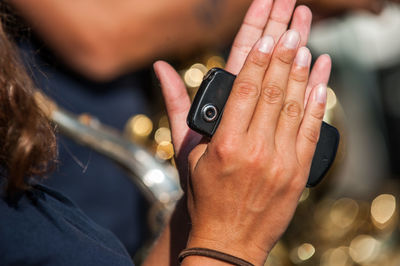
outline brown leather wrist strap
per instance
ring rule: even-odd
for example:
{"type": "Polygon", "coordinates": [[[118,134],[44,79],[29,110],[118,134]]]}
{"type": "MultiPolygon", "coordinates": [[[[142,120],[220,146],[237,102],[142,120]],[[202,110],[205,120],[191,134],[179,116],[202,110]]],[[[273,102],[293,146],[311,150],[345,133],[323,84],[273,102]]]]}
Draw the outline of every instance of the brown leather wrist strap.
{"type": "Polygon", "coordinates": [[[203,248],[187,248],[189,249],[184,249],[179,255],[178,259],[179,263],[183,263],[182,262],[186,257],[191,256],[200,256],[207,257],[222,261],[237,266],[254,266],[254,265],[240,258],[221,252],[214,250],[203,248]]]}

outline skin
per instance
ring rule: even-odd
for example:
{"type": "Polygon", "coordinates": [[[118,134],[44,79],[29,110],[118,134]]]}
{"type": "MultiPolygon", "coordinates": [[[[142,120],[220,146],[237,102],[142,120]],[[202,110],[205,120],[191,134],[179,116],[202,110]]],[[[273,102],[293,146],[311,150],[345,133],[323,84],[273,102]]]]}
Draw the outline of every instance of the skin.
{"type": "MultiPolygon", "coordinates": [[[[252,0],[238,0],[234,1],[224,0],[161,0],[157,1],[125,0],[72,0],[68,1],[46,0],[8,0],[12,4],[54,51],[70,66],[80,73],[94,80],[109,80],[127,72],[136,70],[151,63],[160,58],[183,56],[200,49],[214,49],[228,44],[238,28],[246,10],[250,4],[252,0]]],[[[378,13],[381,9],[384,1],[378,0],[300,0],[296,4],[306,4],[320,17],[338,14],[345,11],[363,9],[378,13]]],[[[276,23],[271,23],[268,27],[280,33],[280,16],[275,16],[276,23]]],[[[285,5],[282,10],[276,13],[284,12],[285,5]]],[[[287,21],[282,21],[283,26],[287,21]]]]}
{"type": "MultiPolygon", "coordinates": [[[[317,12],[318,17],[322,18],[323,17],[338,15],[345,12],[350,11],[357,11],[362,10],[371,12],[377,14],[381,12],[384,6],[387,1],[381,0],[337,0],[333,1],[329,0],[301,0],[302,4],[308,5],[313,12],[317,12]]],[[[391,0],[389,2],[400,3],[400,0],[391,0]]]]}
{"type": "Polygon", "coordinates": [[[67,1],[49,0],[8,0],[57,54],[69,65],[82,74],[94,80],[108,80],[129,71],[133,71],[153,62],[159,58],[173,56],[184,56],[196,50],[227,45],[237,30],[251,0],[240,0],[236,1],[222,0],[161,0],[155,1],[129,0],[71,0],[67,1]]]}
{"type": "MultiPolygon", "coordinates": [[[[326,103],[326,85],[330,76],[331,62],[329,56],[323,55],[316,62],[310,74],[311,56],[307,48],[303,48],[307,41],[312,16],[308,8],[301,6],[294,11],[295,0],[254,0],[236,37],[227,65],[227,70],[238,75],[224,111],[224,116],[212,140],[203,139],[188,128],[185,121],[190,105],[190,101],[183,83],[176,71],[167,63],[160,61],[153,66],[160,81],[171,125],[172,135],[185,196],[178,205],[169,224],[151,251],[144,265],[176,265],[177,254],[185,247],[199,247],[215,249],[247,260],[256,265],[263,265],[269,252],[288,226],[306,183],[319,134],[326,103]],[[259,40],[263,36],[274,40],[275,46],[274,51],[264,52],[259,40]],[[299,36],[299,41],[289,49],[284,43],[288,34],[299,36]],[[303,61],[295,59],[304,56],[308,59],[303,61]],[[286,32],[291,18],[290,33],[286,32]]],[[[190,256],[185,259],[182,265],[225,265],[220,261],[198,256],[190,256]]]]}

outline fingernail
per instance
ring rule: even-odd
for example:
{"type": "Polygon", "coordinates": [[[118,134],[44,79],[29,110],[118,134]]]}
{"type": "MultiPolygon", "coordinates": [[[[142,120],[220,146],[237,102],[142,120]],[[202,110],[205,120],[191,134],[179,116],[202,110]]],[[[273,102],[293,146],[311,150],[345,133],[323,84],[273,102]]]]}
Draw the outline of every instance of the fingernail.
{"type": "Polygon", "coordinates": [[[274,45],[274,40],[272,36],[268,35],[265,36],[260,39],[259,47],[258,50],[263,53],[271,53],[272,50],[274,45]]]}
{"type": "Polygon", "coordinates": [[[290,30],[285,34],[284,39],[284,46],[289,49],[295,49],[299,45],[300,39],[300,35],[297,31],[293,30],[290,30]]]}
{"type": "Polygon", "coordinates": [[[304,47],[302,47],[298,50],[295,61],[296,65],[302,67],[306,67],[310,65],[311,61],[311,54],[308,48],[304,47]]]}
{"type": "Polygon", "coordinates": [[[317,103],[324,104],[326,103],[327,99],[327,86],[324,84],[320,84],[316,89],[314,96],[314,100],[315,99],[317,103]]]}

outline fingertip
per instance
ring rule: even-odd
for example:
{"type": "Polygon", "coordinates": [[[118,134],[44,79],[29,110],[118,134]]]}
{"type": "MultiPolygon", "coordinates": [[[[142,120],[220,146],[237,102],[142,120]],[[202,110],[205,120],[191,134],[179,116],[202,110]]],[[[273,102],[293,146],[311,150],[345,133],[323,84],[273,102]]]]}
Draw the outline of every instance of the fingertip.
{"type": "Polygon", "coordinates": [[[332,66],[332,62],[331,58],[328,54],[324,54],[320,56],[319,56],[314,65],[311,79],[312,81],[312,85],[315,85],[321,83],[325,83],[327,84],[329,80],[332,66]]]}
{"type": "Polygon", "coordinates": [[[169,70],[167,69],[173,69],[171,65],[166,62],[162,60],[157,60],[153,65],[154,71],[155,69],[156,74],[164,70],[167,71],[169,70]]]}
{"type": "Polygon", "coordinates": [[[328,54],[324,54],[320,56],[321,60],[325,61],[326,63],[330,64],[332,60],[331,61],[331,56],[328,54]]]}
{"type": "Polygon", "coordinates": [[[166,61],[158,60],[160,61],[156,61],[153,65],[154,70],[157,77],[161,82],[161,83],[166,82],[172,85],[178,86],[182,86],[182,81],[179,75],[176,71],[169,63],[165,62],[166,61]]]}
{"type": "Polygon", "coordinates": [[[159,65],[162,64],[163,61],[162,60],[158,60],[153,63],[153,68],[155,68],[159,65]]]}
{"type": "Polygon", "coordinates": [[[295,9],[293,16],[293,19],[291,24],[291,28],[296,29],[300,32],[301,38],[301,45],[304,46],[307,44],[309,36],[311,24],[312,22],[312,13],[308,7],[304,6],[300,6],[295,9]]]}
{"type": "Polygon", "coordinates": [[[294,14],[297,14],[299,17],[300,18],[305,21],[312,20],[312,16],[313,16],[312,12],[309,7],[308,7],[304,5],[299,5],[295,10],[294,14]]]}
{"type": "Polygon", "coordinates": [[[160,80],[162,73],[162,71],[165,66],[166,62],[159,60],[153,63],[153,68],[156,76],[158,80],[160,80]]]}

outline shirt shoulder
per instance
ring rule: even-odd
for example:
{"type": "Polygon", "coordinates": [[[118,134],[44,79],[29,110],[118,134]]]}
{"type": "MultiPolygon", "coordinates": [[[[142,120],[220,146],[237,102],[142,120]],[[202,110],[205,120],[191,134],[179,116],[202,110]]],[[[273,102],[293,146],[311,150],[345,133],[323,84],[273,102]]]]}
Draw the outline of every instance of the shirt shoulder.
{"type": "Polygon", "coordinates": [[[120,242],[112,233],[96,224],[89,218],[70,200],[62,194],[47,187],[35,184],[32,189],[24,193],[15,204],[11,204],[2,196],[0,200],[0,211],[1,215],[0,224],[0,255],[3,265],[20,265],[28,263],[34,265],[133,265],[130,257],[120,242]]]}

